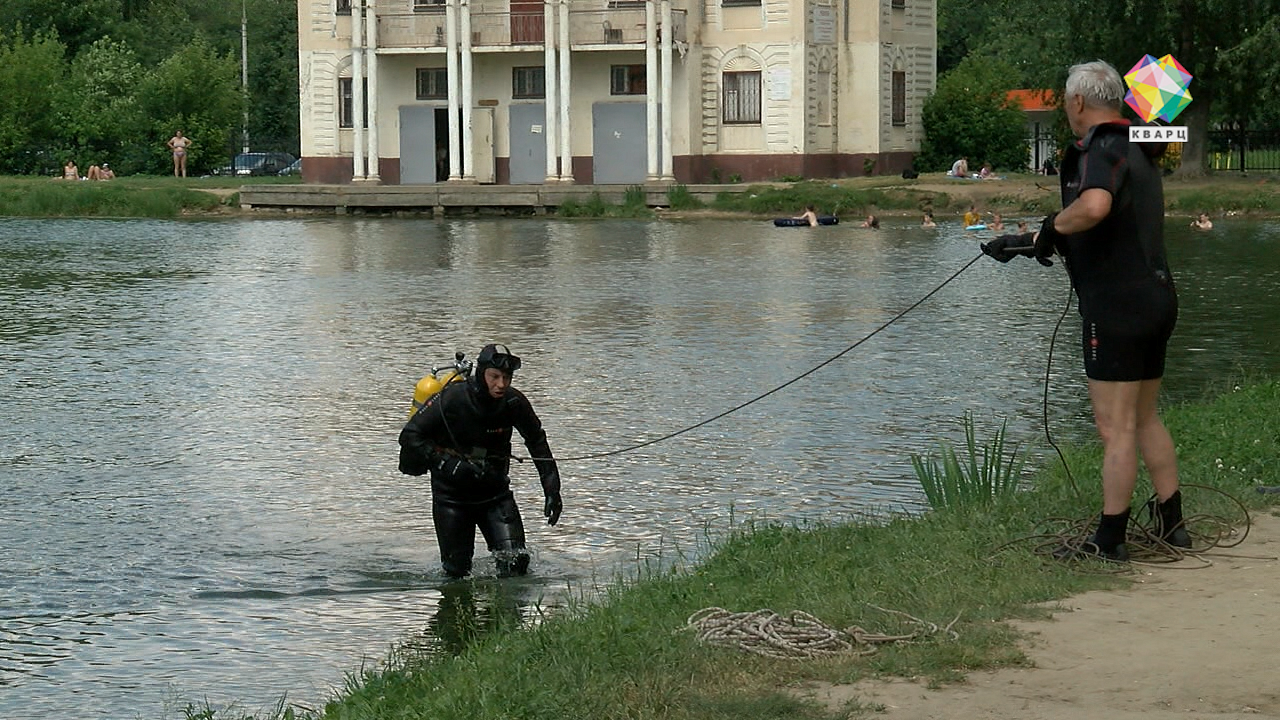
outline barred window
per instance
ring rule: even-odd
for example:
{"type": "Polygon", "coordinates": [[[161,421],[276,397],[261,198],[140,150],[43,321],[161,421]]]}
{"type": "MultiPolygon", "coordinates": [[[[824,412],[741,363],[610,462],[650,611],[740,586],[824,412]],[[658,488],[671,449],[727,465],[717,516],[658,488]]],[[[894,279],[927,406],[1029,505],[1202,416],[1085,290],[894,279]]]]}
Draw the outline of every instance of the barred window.
{"type": "Polygon", "coordinates": [[[416,98],[420,100],[433,99],[442,99],[447,98],[447,68],[416,68],[416,98]]]}
{"type": "Polygon", "coordinates": [[[892,124],[897,126],[906,125],[906,71],[892,71],[891,94],[892,124]]]}
{"type": "Polygon", "coordinates": [[[613,65],[611,69],[611,95],[641,95],[647,93],[646,70],[646,65],[613,65]]]}
{"type": "Polygon", "coordinates": [[[760,71],[750,71],[746,72],[727,72],[723,74],[722,106],[723,110],[722,118],[725,124],[759,124],[761,120],[761,89],[762,75],[760,71]]]}
{"type": "MultiPolygon", "coordinates": [[[[354,115],[353,79],[348,77],[338,79],[339,103],[339,128],[352,128],[354,115]]],[[[362,127],[368,127],[368,118],[367,109],[369,100],[367,79],[362,79],[362,87],[364,91],[365,105],[362,115],[362,127]]]]}
{"type": "Polygon", "coordinates": [[[545,68],[541,66],[534,66],[530,67],[513,67],[513,76],[512,97],[519,99],[536,99],[545,97],[545,68]]]}

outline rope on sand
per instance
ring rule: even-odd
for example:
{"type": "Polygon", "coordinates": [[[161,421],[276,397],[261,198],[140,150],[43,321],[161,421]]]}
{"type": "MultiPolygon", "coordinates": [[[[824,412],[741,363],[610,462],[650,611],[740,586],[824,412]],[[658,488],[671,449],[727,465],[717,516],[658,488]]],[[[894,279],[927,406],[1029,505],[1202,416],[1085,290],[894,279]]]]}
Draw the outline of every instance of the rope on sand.
{"type": "Polygon", "coordinates": [[[796,610],[785,616],[768,609],[735,613],[716,607],[702,609],[690,616],[684,629],[695,629],[699,643],[737,649],[776,659],[806,659],[847,654],[852,655],[870,655],[877,651],[879,645],[901,642],[912,642],[928,636],[941,634],[956,640],[959,635],[951,629],[959,619],[959,615],[944,627],[901,612],[868,605],[876,610],[901,617],[918,628],[907,634],[893,635],[871,632],[857,626],[836,630],[807,612],[796,610]]]}

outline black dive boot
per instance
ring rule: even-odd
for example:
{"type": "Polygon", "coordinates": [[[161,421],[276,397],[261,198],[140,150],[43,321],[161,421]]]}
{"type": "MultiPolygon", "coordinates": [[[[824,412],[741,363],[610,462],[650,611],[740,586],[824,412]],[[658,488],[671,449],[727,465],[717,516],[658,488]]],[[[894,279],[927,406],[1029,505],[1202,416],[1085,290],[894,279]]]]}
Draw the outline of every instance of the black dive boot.
{"type": "Polygon", "coordinates": [[[1188,549],[1192,548],[1192,542],[1183,518],[1180,489],[1163,502],[1153,499],[1149,503],[1154,533],[1164,542],[1173,547],[1188,549]]]}
{"type": "Polygon", "coordinates": [[[1059,559],[1079,559],[1093,557],[1115,562],[1128,562],[1129,553],[1125,543],[1130,510],[1126,509],[1122,514],[1114,515],[1102,514],[1096,529],[1080,547],[1064,547],[1055,552],[1054,556],[1059,559]]]}
{"type": "Polygon", "coordinates": [[[1130,559],[1126,543],[1127,529],[1131,510],[1127,508],[1122,514],[1114,515],[1102,514],[1097,528],[1081,550],[1087,553],[1094,554],[1103,559],[1119,562],[1126,562],[1130,559]]]}

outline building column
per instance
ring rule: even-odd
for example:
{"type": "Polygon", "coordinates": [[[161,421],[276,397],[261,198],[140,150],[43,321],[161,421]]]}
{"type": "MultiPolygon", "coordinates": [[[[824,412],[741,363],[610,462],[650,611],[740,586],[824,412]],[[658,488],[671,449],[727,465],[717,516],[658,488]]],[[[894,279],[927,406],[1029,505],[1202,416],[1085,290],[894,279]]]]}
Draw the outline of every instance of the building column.
{"type": "Polygon", "coordinates": [[[673,133],[673,54],[674,30],[671,0],[661,0],[662,23],[661,21],[661,64],[662,70],[661,89],[662,93],[661,108],[661,181],[674,182],[672,141],[673,133]]]}
{"type": "Polygon", "coordinates": [[[368,96],[366,100],[368,105],[367,170],[367,181],[374,184],[380,184],[378,117],[377,113],[379,92],[378,86],[377,27],[375,0],[366,0],[367,6],[365,21],[366,59],[368,82],[368,96]]]}
{"type": "Polygon", "coordinates": [[[646,179],[651,182],[657,181],[659,177],[658,112],[659,70],[657,60],[657,36],[656,32],[657,18],[656,0],[646,0],[645,44],[646,60],[646,135],[647,157],[646,179]]]}
{"type": "Polygon", "coordinates": [[[475,182],[474,164],[473,125],[472,119],[473,107],[473,63],[470,0],[461,0],[461,31],[462,39],[461,76],[462,130],[462,181],[475,182]]]}
{"type": "Polygon", "coordinates": [[[461,180],[460,163],[461,146],[459,134],[459,81],[457,23],[458,7],[459,0],[446,0],[446,56],[449,144],[449,182],[461,180]]]}
{"type": "Polygon", "coordinates": [[[544,118],[543,131],[545,135],[546,174],[545,183],[552,183],[558,181],[559,171],[557,163],[557,147],[558,139],[556,118],[557,98],[557,74],[555,40],[556,0],[545,0],[544,9],[544,118]]]}
{"type": "Polygon", "coordinates": [[[363,53],[362,46],[364,39],[362,20],[363,16],[364,0],[353,0],[351,13],[352,41],[352,94],[353,158],[353,182],[362,182],[366,175],[364,164],[365,141],[363,124],[364,116],[364,88],[363,53]]]}
{"type": "Polygon", "coordinates": [[[574,183],[572,162],[571,121],[570,112],[571,52],[569,0],[561,0],[559,30],[560,41],[559,46],[560,55],[559,62],[560,78],[559,109],[560,115],[559,119],[561,167],[560,181],[566,183],[574,183]]]}

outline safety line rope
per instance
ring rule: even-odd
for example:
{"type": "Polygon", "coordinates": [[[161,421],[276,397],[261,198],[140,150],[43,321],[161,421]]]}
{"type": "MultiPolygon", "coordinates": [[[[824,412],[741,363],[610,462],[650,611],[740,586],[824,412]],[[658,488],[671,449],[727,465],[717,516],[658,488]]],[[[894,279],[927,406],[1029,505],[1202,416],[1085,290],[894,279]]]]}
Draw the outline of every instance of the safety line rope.
{"type": "Polygon", "coordinates": [[[519,462],[527,460],[554,460],[558,462],[570,462],[596,459],[623,454],[663,442],[703,427],[741,410],[778,392],[805,378],[839,359],[889,327],[921,305],[963,273],[985,255],[979,254],[918,300],[883,323],[866,335],[837,353],[797,376],[765,392],[695,424],[650,440],[613,450],[568,457],[540,458],[536,457],[530,458],[512,457],[519,462]]]}

